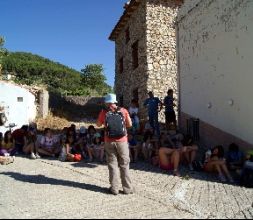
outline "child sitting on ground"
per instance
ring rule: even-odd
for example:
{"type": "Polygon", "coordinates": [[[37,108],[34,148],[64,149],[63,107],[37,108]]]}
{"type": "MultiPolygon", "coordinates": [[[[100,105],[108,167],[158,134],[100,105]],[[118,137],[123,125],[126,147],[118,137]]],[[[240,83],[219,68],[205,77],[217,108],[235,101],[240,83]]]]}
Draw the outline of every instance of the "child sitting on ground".
{"type": "Polygon", "coordinates": [[[23,152],[26,154],[30,155],[30,158],[33,159],[40,159],[40,157],[38,153],[38,144],[36,143],[37,141],[37,129],[35,124],[29,126],[28,134],[27,134],[25,146],[23,148],[23,152]]]}
{"type": "Polygon", "coordinates": [[[241,186],[249,187],[253,188],[253,150],[252,150],[248,152],[246,158],[246,162],[244,164],[243,169],[241,174],[240,183],[241,186]]]}
{"type": "Polygon", "coordinates": [[[205,162],[204,169],[206,172],[216,172],[219,174],[219,178],[222,182],[226,182],[227,181],[226,177],[227,177],[230,183],[234,183],[234,181],[228,170],[224,156],[224,150],[222,146],[215,146],[211,151],[209,150],[206,154],[206,158],[205,162]]]}
{"type": "Polygon", "coordinates": [[[63,146],[62,151],[60,155],[60,161],[65,162],[74,162],[75,160],[75,156],[72,151],[74,147],[75,143],[74,141],[74,137],[72,135],[68,135],[66,139],[65,145],[63,146]]]}
{"type": "Polygon", "coordinates": [[[93,158],[99,159],[102,164],[104,161],[104,143],[102,141],[101,135],[98,133],[96,133],[93,140],[93,143],[88,146],[88,152],[90,160],[91,163],[93,160],[93,158]]]}
{"type": "Polygon", "coordinates": [[[164,170],[168,171],[173,170],[173,174],[176,176],[180,176],[179,172],[178,171],[180,160],[180,152],[179,150],[175,148],[175,145],[170,138],[170,136],[165,134],[161,134],[159,143],[160,147],[159,152],[159,165],[162,170],[164,170]]]}
{"type": "MultiPolygon", "coordinates": [[[[15,158],[16,157],[4,156],[0,156],[0,164],[3,165],[7,165],[14,162],[15,158]]],[[[3,136],[3,133],[0,132],[0,150],[1,152],[3,145],[2,147],[3,143],[3,138],[4,140],[3,136]]]]}
{"type": "Polygon", "coordinates": [[[56,139],[56,137],[54,137],[50,128],[46,128],[44,132],[44,136],[41,138],[38,149],[38,153],[40,153],[42,155],[47,156],[54,157],[58,154],[60,154],[61,150],[60,144],[60,140],[56,139]]]}
{"type": "Polygon", "coordinates": [[[182,143],[184,147],[184,151],[182,153],[183,160],[184,158],[187,164],[191,172],[192,171],[194,170],[193,166],[193,162],[195,161],[198,149],[198,145],[195,144],[192,137],[190,136],[185,136],[182,142],[182,143]]]}
{"type": "Polygon", "coordinates": [[[156,151],[157,147],[157,140],[154,139],[154,136],[152,132],[148,131],[144,134],[144,142],[142,146],[142,152],[145,160],[149,162],[152,162],[152,157],[156,151]]]}
{"type": "Polygon", "coordinates": [[[130,158],[133,163],[136,163],[138,159],[139,149],[138,143],[137,142],[132,134],[129,134],[128,139],[129,146],[130,152],[130,158]]]}
{"type": "Polygon", "coordinates": [[[3,138],[0,154],[2,156],[14,156],[16,152],[15,145],[15,141],[13,139],[11,131],[7,131],[4,136],[4,140],[3,138]]]}
{"type": "Polygon", "coordinates": [[[239,146],[234,143],[232,143],[229,147],[229,151],[227,155],[227,164],[229,169],[233,171],[240,170],[242,169],[244,162],[244,154],[239,150],[239,146]]]}

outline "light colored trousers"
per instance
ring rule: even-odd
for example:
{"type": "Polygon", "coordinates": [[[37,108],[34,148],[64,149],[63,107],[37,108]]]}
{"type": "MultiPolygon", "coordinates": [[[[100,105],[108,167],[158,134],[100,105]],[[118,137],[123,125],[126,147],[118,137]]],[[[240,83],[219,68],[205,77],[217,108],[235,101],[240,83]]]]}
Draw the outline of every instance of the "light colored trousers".
{"type": "Polygon", "coordinates": [[[120,175],[123,188],[124,192],[128,193],[132,191],[132,183],[130,178],[129,169],[130,160],[129,147],[128,142],[112,142],[110,143],[106,143],[105,145],[105,149],[107,160],[109,172],[109,180],[111,185],[111,189],[115,191],[119,191],[119,182],[118,184],[119,176],[119,169],[120,171],[120,175]]]}

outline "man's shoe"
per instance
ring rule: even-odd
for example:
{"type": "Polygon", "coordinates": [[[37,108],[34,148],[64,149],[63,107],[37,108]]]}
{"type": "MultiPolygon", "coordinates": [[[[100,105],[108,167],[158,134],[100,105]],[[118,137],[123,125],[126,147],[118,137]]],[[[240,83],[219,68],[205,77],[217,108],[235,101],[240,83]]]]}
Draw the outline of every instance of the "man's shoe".
{"type": "Polygon", "coordinates": [[[110,195],[111,194],[116,196],[120,193],[119,192],[118,190],[115,190],[111,188],[109,190],[110,195]]]}
{"type": "Polygon", "coordinates": [[[124,194],[127,195],[131,195],[135,193],[136,192],[134,188],[132,189],[127,191],[123,191],[124,194]]]}

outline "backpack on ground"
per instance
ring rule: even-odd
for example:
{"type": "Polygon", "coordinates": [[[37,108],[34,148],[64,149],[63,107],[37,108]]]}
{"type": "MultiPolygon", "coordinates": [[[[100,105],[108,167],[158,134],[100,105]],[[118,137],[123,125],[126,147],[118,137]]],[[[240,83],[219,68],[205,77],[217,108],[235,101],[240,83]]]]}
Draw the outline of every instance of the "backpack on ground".
{"type": "Polygon", "coordinates": [[[105,122],[106,126],[106,132],[108,137],[111,138],[121,138],[125,136],[126,136],[127,132],[125,120],[124,116],[120,108],[119,108],[115,111],[108,111],[106,114],[106,118],[105,122]]]}

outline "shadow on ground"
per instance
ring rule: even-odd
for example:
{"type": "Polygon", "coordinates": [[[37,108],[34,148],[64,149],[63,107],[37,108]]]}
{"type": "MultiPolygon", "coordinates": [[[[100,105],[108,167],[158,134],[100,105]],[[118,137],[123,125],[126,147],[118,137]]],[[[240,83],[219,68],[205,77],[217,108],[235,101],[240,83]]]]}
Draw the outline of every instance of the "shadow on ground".
{"type": "Polygon", "coordinates": [[[101,193],[106,194],[108,194],[108,189],[99,186],[83,183],[74,182],[66,180],[61,180],[47,177],[43,175],[27,175],[19,173],[13,172],[2,172],[4,173],[0,173],[1,175],[5,175],[10,177],[16,180],[17,181],[28,183],[36,184],[41,185],[48,185],[63,186],[75,188],[79,188],[85,190],[101,193]]]}
{"type": "MultiPolygon", "coordinates": [[[[210,174],[203,171],[189,171],[185,166],[181,166],[179,170],[182,179],[188,180],[193,179],[204,181],[211,182],[221,183],[218,178],[216,174],[210,174]]],[[[166,171],[162,170],[158,167],[152,166],[152,165],[145,162],[139,162],[137,163],[131,164],[131,166],[130,166],[132,170],[147,172],[150,172],[160,174],[169,175],[173,175],[172,171],[166,171]]],[[[234,175],[235,179],[239,181],[239,177],[238,175],[234,175]]],[[[231,185],[232,184],[226,183],[223,184],[227,184],[231,185]]]]}

